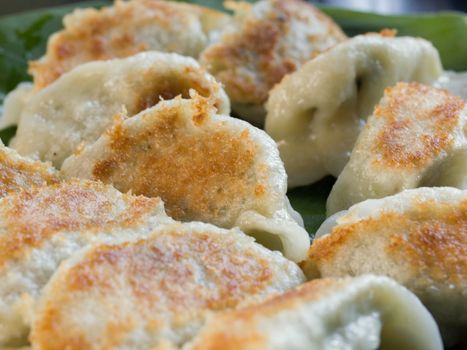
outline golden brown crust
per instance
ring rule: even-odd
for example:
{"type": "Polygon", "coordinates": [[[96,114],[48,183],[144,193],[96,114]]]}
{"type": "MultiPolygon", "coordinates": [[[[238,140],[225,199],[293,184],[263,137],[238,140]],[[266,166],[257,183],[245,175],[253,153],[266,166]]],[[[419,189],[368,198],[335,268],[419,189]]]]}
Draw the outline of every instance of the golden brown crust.
{"type": "Polygon", "coordinates": [[[57,183],[59,180],[56,172],[51,165],[37,161],[35,162],[29,160],[21,159],[19,155],[16,158],[3,147],[0,150],[0,198],[5,196],[10,193],[18,192],[23,189],[27,189],[44,185],[57,183]]]}
{"type": "Polygon", "coordinates": [[[241,208],[246,199],[264,196],[264,185],[255,175],[255,160],[258,150],[246,126],[242,132],[233,132],[226,123],[212,121],[213,112],[207,100],[198,96],[190,104],[192,120],[183,115],[188,112],[178,105],[167,105],[142,116],[142,123],[145,118],[151,118],[150,126],[133,130],[118,122],[107,134],[110,140],[110,149],[106,156],[95,163],[92,173],[94,179],[113,184],[122,191],[132,190],[136,194],[142,194],[149,197],[158,196],[164,201],[167,213],[175,219],[187,221],[194,220],[208,220],[221,217],[234,208],[241,208]]]}
{"type": "Polygon", "coordinates": [[[70,329],[64,328],[74,324],[70,319],[69,307],[76,303],[86,303],[86,298],[94,298],[101,306],[112,302],[114,295],[117,299],[124,295],[132,310],[114,310],[120,317],[114,320],[110,317],[104,320],[105,327],[99,337],[105,349],[118,346],[141,319],[146,326],[156,331],[168,323],[175,328],[189,322],[196,322],[206,310],[214,311],[237,306],[250,296],[263,291],[271,284],[273,273],[266,259],[247,249],[241,252],[231,241],[228,245],[222,236],[208,230],[188,233],[180,231],[175,228],[153,235],[150,239],[116,245],[102,245],[91,250],[60,279],[60,283],[54,282],[53,298],[49,298],[45,308],[41,312],[41,317],[35,325],[32,340],[35,345],[45,349],[80,349],[91,341],[86,332],[75,327],[70,329]]]}
{"type": "Polygon", "coordinates": [[[385,126],[376,137],[373,149],[374,154],[378,156],[376,165],[393,168],[416,168],[423,167],[451,145],[453,141],[452,133],[456,128],[459,122],[459,116],[465,106],[465,102],[461,98],[449,95],[446,91],[436,89],[417,83],[400,83],[394,87],[390,87],[385,90],[386,102],[377,106],[374,113],[374,118],[383,118],[385,126]],[[417,129],[418,125],[422,125],[424,129],[417,133],[412,132],[417,129]],[[407,111],[413,111],[409,119],[406,115],[407,111]]]}
{"type": "Polygon", "coordinates": [[[0,210],[3,219],[2,228],[5,233],[0,235],[0,267],[9,260],[23,256],[30,249],[41,246],[45,241],[55,234],[61,231],[96,230],[105,230],[115,226],[124,227],[129,227],[145,215],[153,211],[156,206],[160,204],[160,199],[118,194],[116,190],[112,188],[113,193],[109,194],[110,188],[101,184],[90,181],[70,181],[46,187],[31,189],[3,198],[0,210]],[[119,200],[126,204],[127,209],[115,218],[115,205],[119,200]]]}
{"type": "Polygon", "coordinates": [[[374,242],[377,237],[384,238],[384,251],[379,252],[385,254],[386,258],[392,260],[406,270],[419,275],[430,276],[431,279],[440,283],[459,283],[467,278],[467,200],[460,204],[436,203],[428,200],[417,204],[402,214],[387,210],[377,217],[361,220],[355,223],[339,225],[332,229],[331,234],[314,241],[309,251],[309,264],[318,266],[328,264],[336,259],[344,249],[349,249],[350,242],[374,242]]]}
{"type": "MultiPolygon", "coordinates": [[[[268,1],[271,8],[263,18],[247,15],[238,31],[224,34],[221,40],[204,51],[201,57],[201,61],[208,66],[209,71],[224,84],[228,94],[233,102],[244,103],[263,104],[267,99],[269,90],[287,74],[293,72],[305,61],[320,53],[319,45],[331,38],[335,39],[325,48],[345,39],[345,36],[333,21],[313,6],[302,1],[293,0],[285,1],[272,0],[268,1]],[[306,45],[311,46],[316,45],[315,49],[303,48],[302,57],[294,57],[292,51],[296,51],[298,46],[293,49],[286,48],[288,45],[293,46],[298,44],[285,42],[290,32],[295,30],[293,22],[297,22],[309,26],[325,26],[323,33],[308,36],[306,45]],[[319,23],[315,23],[309,18],[318,19],[319,23]],[[309,50],[312,54],[306,54],[309,50]]],[[[250,7],[237,9],[238,5],[233,7],[241,12],[248,12],[250,7]]]]}
{"type": "MultiPolygon", "coordinates": [[[[93,9],[79,10],[65,19],[65,29],[52,35],[48,43],[46,56],[39,60],[30,62],[29,71],[33,76],[36,89],[43,88],[77,65],[90,61],[129,57],[138,53],[152,49],[151,41],[157,40],[156,36],[145,39],[141,37],[145,27],[149,27],[155,23],[163,30],[173,30],[173,27],[180,26],[179,30],[189,30],[188,22],[193,14],[203,17],[213,18],[223,16],[216,11],[202,8],[198,6],[180,5],[165,1],[147,0],[117,1],[114,6],[103,8],[99,10],[93,9]]],[[[164,47],[164,51],[171,52],[176,52],[180,51],[175,39],[172,44],[164,47]]]]}

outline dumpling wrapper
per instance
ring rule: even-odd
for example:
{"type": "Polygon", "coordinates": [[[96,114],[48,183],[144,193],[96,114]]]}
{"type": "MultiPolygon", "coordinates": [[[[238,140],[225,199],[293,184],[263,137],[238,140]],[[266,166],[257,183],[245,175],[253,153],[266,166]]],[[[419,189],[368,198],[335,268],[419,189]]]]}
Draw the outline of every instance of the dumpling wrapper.
{"type": "Polygon", "coordinates": [[[309,251],[309,256],[302,267],[309,278],[324,277],[356,276],[369,273],[389,276],[405,286],[417,295],[434,316],[440,327],[447,345],[464,335],[467,324],[467,191],[446,187],[440,188],[422,188],[407,190],[390,197],[368,200],[352,206],[348,211],[340,212],[323,224],[326,229],[320,230],[309,251]]]}
{"type": "Polygon", "coordinates": [[[329,174],[337,177],[347,162],[357,137],[367,118],[383,95],[384,89],[400,81],[416,81],[429,84],[436,80],[442,71],[439,54],[430,42],[419,38],[382,36],[377,34],[359,35],[339,44],[303,65],[300,69],[284,78],[271,92],[266,107],[267,113],[265,129],[277,142],[289,179],[289,187],[310,184],[329,174]]]}
{"type": "Polygon", "coordinates": [[[284,294],[257,305],[216,315],[207,323],[193,343],[183,350],[300,350],[347,349],[372,350],[381,349],[416,350],[443,350],[438,328],[432,317],[416,297],[406,289],[387,277],[367,275],[355,278],[329,279],[314,280],[284,294]]]}
{"type": "Polygon", "coordinates": [[[337,180],[327,200],[327,211],[328,215],[348,208],[354,204],[370,198],[380,198],[400,192],[407,189],[425,186],[448,186],[467,189],[467,106],[461,98],[449,95],[446,91],[416,83],[400,83],[395,86],[387,88],[384,96],[372,114],[358,137],[349,160],[337,180]]]}
{"type": "Polygon", "coordinates": [[[299,214],[292,209],[286,196],[286,174],[275,143],[265,132],[239,119],[217,114],[210,101],[194,93],[191,99],[176,98],[169,101],[164,101],[132,118],[117,120],[116,124],[94,143],[85,147],[65,161],[61,170],[65,178],[75,177],[99,180],[113,185],[123,192],[130,191],[150,197],[155,196],[162,198],[168,214],[176,220],[187,221],[202,221],[226,228],[237,226],[243,231],[254,236],[263,244],[270,248],[283,251],[286,257],[297,262],[305,258],[309,243],[309,238],[299,214]]]}
{"type": "Polygon", "coordinates": [[[239,117],[243,118],[257,125],[264,122],[265,111],[263,106],[267,99],[269,91],[275,84],[280,82],[283,76],[294,71],[307,61],[321,52],[346,39],[345,35],[334,21],[309,3],[297,0],[263,0],[257,2],[253,5],[246,3],[225,2],[227,7],[235,11],[235,16],[222,32],[220,38],[202,52],[200,60],[217,79],[223,83],[232,103],[232,107],[239,117]]]}
{"type": "Polygon", "coordinates": [[[173,1],[145,0],[118,1],[112,6],[96,9],[92,8],[84,9],[79,9],[64,17],[64,29],[52,35],[49,39],[45,56],[38,60],[30,63],[29,72],[33,75],[35,90],[43,88],[51,83],[63,74],[81,64],[91,61],[128,57],[144,51],[156,51],[177,53],[186,56],[197,58],[200,52],[210,43],[212,36],[224,26],[229,20],[229,16],[218,11],[195,5],[177,3],[173,1]]]}
{"type": "Polygon", "coordinates": [[[436,87],[448,90],[450,94],[460,97],[467,101],[467,72],[444,71],[443,73],[433,85],[436,87]]]}
{"type": "Polygon", "coordinates": [[[29,189],[49,184],[53,184],[59,182],[58,171],[49,164],[34,160],[22,157],[14,150],[3,145],[0,140],[0,198],[1,198],[11,193],[16,193],[22,190],[29,189]]]}
{"type": "Polygon", "coordinates": [[[16,88],[6,95],[3,103],[3,107],[0,109],[1,113],[0,124],[0,130],[18,124],[21,113],[30,98],[33,94],[33,87],[32,83],[28,82],[21,82],[16,88]]]}
{"type": "Polygon", "coordinates": [[[193,337],[210,314],[263,300],[267,297],[287,290],[303,282],[305,277],[299,267],[279,254],[262,247],[237,229],[227,230],[199,222],[160,226],[147,238],[119,244],[102,244],[83,250],[61,265],[45,289],[35,316],[30,339],[34,349],[89,349],[175,349],[193,337]]]}
{"type": "Polygon", "coordinates": [[[157,198],[148,198],[121,193],[112,187],[86,180],[74,180],[49,186],[22,191],[0,199],[0,346],[16,346],[25,345],[32,312],[41,291],[61,262],[65,260],[82,247],[99,242],[112,242],[147,235],[159,224],[174,222],[165,214],[162,201],[157,198]]]}
{"type": "Polygon", "coordinates": [[[131,116],[158,103],[162,99],[170,99],[178,95],[188,97],[190,88],[213,100],[220,113],[228,114],[230,110],[228,98],[219,83],[210,75],[204,71],[194,59],[174,54],[147,52],[129,58],[87,63],[76,68],[33,96],[23,110],[15,139],[11,145],[22,155],[37,155],[40,159],[51,161],[58,169],[64,160],[82,143],[94,142],[113,122],[112,117],[124,109],[131,116]]]}

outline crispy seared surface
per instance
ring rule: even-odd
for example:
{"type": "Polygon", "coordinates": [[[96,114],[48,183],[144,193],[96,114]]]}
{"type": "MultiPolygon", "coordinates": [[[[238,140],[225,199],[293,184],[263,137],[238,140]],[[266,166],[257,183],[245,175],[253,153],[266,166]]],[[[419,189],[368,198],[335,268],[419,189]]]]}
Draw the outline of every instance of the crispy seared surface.
{"type": "Polygon", "coordinates": [[[395,86],[386,88],[384,96],[376,107],[356,141],[350,159],[339,176],[327,202],[328,215],[347,208],[354,204],[370,198],[380,198],[398,193],[405,189],[420,187],[424,185],[437,186],[443,185],[464,189],[467,182],[467,176],[464,172],[467,141],[467,109],[465,103],[461,98],[451,95],[446,91],[418,83],[411,83],[399,83],[395,86]]]}
{"type": "Polygon", "coordinates": [[[164,100],[168,100],[178,96],[189,98],[191,90],[213,101],[220,114],[230,113],[229,101],[221,85],[192,58],[176,54],[153,51],[141,53],[127,58],[92,62],[82,65],[65,74],[58,80],[32,97],[23,111],[15,139],[12,145],[21,155],[37,155],[40,159],[52,161],[55,166],[60,168],[65,158],[71,155],[80,144],[95,142],[112,124],[112,117],[124,111],[130,117],[164,100]]]}
{"type": "Polygon", "coordinates": [[[118,189],[148,196],[160,196],[165,204],[168,214],[176,219],[186,221],[197,220],[210,222],[223,226],[232,226],[241,212],[250,209],[269,215],[278,203],[272,202],[278,194],[271,184],[280,169],[280,165],[273,169],[278,158],[269,147],[275,147],[270,140],[266,139],[249,125],[232,118],[217,116],[209,101],[199,95],[190,100],[179,98],[146,111],[135,117],[124,121],[120,120],[95,144],[67,160],[61,170],[67,176],[82,176],[114,184],[118,189]]]}
{"type": "Polygon", "coordinates": [[[14,193],[19,192],[23,189],[27,189],[48,184],[53,184],[59,182],[57,171],[49,164],[20,157],[16,152],[1,145],[0,146],[0,197],[3,197],[10,193],[14,193]]]}
{"type": "Polygon", "coordinates": [[[467,191],[448,187],[408,189],[396,195],[362,202],[351,207],[324,236],[315,240],[309,251],[309,258],[301,265],[305,273],[310,278],[321,277],[356,276],[368,273],[389,276],[413,291],[435,317],[443,333],[444,340],[448,342],[460,339],[467,324],[466,312],[467,266],[467,191]]]}
{"type": "Polygon", "coordinates": [[[278,255],[266,250],[238,231],[224,231],[210,225],[191,223],[171,225],[159,229],[148,239],[114,245],[102,245],[92,248],[75,258],[60,270],[48,286],[33,328],[32,344],[39,349],[83,349],[110,349],[133,344],[132,348],[141,349],[167,342],[179,345],[194,335],[206,316],[212,312],[236,307],[245,302],[263,299],[272,293],[285,290],[301,282],[301,274],[297,266],[278,255]]]}
{"type": "Polygon", "coordinates": [[[154,50],[179,53],[184,55],[196,57],[207,43],[209,32],[227,20],[227,16],[213,10],[197,6],[156,0],[135,0],[131,1],[116,1],[114,6],[98,10],[94,9],[76,10],[73,14],[66,16],[64,21],[65,29],[53,35],[49,40],[45,57],[41,59],[30,63],[30,72],[33,76],[36,89],[43,88],[74,67],[85,62],[130,56],[143,51],[154,50]]]}
{"type": "Polygon", "coordinates": [[[435,89],[418,83],[400,83],[393,87],[386,88],[383,103],[379,104],[374,111],[373,118],[377,120],[380,126],[379,131],[376,132],[372,150],[375,154],[374,165],[386,168],[421,168],[430,162],[444,150],[449,149],[454,141],[453,132],[460,125],[459,121],[462,117],[461,113],[465,106],[465,101],[458,97],[449,95],[447,91],[435,89]]]}
{"type": "Polygon", "coordinates": [[[152,212],[160,203],[160,198],[148,198],[126,194],[122,194],[108,186],[90,181],[77,180],[56,184],[51,186],[26,190],[3,199],[0,206],[0,214],[2,221],[0,240],[0,267],[8,261],[26,256],[30,250],[41,246],[55,234],[65,231],[102,231],[109,230],[113,227],[130,227],[144,216],[152,212]],[[118,208],[122,206],[126,207],[124,211],[118,212],[118,208]]]}
{"type": "MultiPolygon", "coordinates": [[[[309,259],[320,266],[337,262],[344,250],[352,250],[356,259],[369,257],[359,257],[358,246],[363,245],[367,246],[374,243],[375,255],[382,254],[381,259],[389,259],[401,268],[410,271],[410,275],[428,275],[430,279],[440,284],[452,283],[459,284],[467,279],[467,199],[459,203],[437,203],[433,201],[425,201],[417,203],[408,210],[402,213],[393,212],[389,208],[376,217],[371,217],[346,225],[338,225],[331,231],[330,235],[316,240],[309,251],[309,259]]],[[[340,261],[339,265],[345,270],[345,261],[340,261]]],[[[347,270],[347,273],[354,274],[358,271],[347,270]]],[[[390,274],[394,279],[398,276],[390,274]]]]}
{"type": "Polygon", "coordinates": [[[227,92],[233,103],[256,104],[261,104],[266,101],[269,91],[276,83],[280,82],[283,76],[295,70],[303,63],[321,52],[346,38],[338,26],[328,17],[311,5],[299,0],[282,1],[278,0],[261,1],[255,5],[239,4],[228,2],[228,6],[236,11],[235,25],[225,31],[220,41],[207,48],[202,54],[201,62],[205,64],[213,75],[224,84],[227,92]]]}

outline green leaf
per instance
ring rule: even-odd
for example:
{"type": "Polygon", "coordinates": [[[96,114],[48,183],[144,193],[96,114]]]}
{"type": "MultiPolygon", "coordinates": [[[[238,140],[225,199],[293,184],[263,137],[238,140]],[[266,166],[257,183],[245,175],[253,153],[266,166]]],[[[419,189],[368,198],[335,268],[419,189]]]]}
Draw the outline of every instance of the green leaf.
{"type": "Polygon", "coordinates": [[[325,212],[326,212],[325,203],[335,181],[334,177],[327,177],[322,180],[312,185],[292,189],[287,193],[292,206],[296,210],[301,214],[305,224],[305,226],[312,239],[314,234],[326,217],[325,212]]]}
{"type": "Polygon", "coordinates": [[[27,73],[27,62],[39,58],[44,54],[48,37],[53,33],[62,28],[62,17],[77,7],[99,6],[109,2],[104,1],[92,1],[73,5],[33,11],[17,15],[8,16],[0,18],[0,104],[3,103],[4,96],[20,82],[23,81],[32,80],[27,73]]]}
{"type": "Polygon", "coordinates": [[[12,137],[13,138],[15,136],[16,132],[16,126],[10,126],[0,131],[0,138],[2,142],[6,145],[8,145],[12,137]]]}
{"type": "MultiPolygon", "coordinates": [[[[386,28],[394,28],[398,30],[399,35],[408,35],[422,37],[433,42],[439,51],[444,65],[446,69],[467,70],[467,18],[463,13],[447,12],[433,14],[388,16],[366,13],[334,8],[322,7],[321,9],[335,20],[349,36],[372,31],[374,32],[386,28]]],[[[5,95],[21,81],[30,80],[27,70],[27,62],[40,57],[45,51],[47,40],[50,34],[62,28],[62,17],[77,7],[102,6],[111,2],[102,0],[78,3],[74,5],[34,11],[22,14],[4,17],[0,18],[0,105],[5,95]]],[[[304,219],[307,230],[313,234],[325,218],[325,202],[334,181],[332,178],[326,178],[316,184],[291,190],[288,194],[293,207],[301,213],[304,219]]],[[[189,0],[188,2],[206,6],[221,10],[223,1],[215,0],[189,0]]],[[[0,131],[1,138],[6,144],[14,134],[15,127],[0,131]]]]}
{"type": "Polygon", "coordinates": [[[446,69],[457,70],[467,70],[467,16],[460,12],[442,12],[430,14],[408,15],[400,15],[396,16],[382,15],[360,12],[334,8],[323,7],[321,9],[336,21],[344,30],[348,35],[352,36],[360,33],[373,32],[377,32],[385,28],[392,28],[397,29],[399,35],[403,35],[421,37],[431,41],[440,53],[443,64],[446,69]]]}

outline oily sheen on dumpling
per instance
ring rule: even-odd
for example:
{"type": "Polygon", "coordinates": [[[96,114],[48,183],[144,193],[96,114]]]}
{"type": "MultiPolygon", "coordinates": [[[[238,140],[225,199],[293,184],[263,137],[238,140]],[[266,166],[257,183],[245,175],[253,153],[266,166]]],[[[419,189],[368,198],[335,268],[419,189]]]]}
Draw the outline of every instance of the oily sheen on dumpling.
{"type": "Polygon", "coordinates": [[[305,64],[297,71],[285,77],[271,92],[266,106],[267,112],[265,129],[277,142],[289,179],[289,186],[298,186],[312,183],[329,174],[337,177],[349,159],[349,155],[366,119],[383,95],[384,89],[400,81],[416,81],[429,84],[436,80],[441,73],[442,69],[438,52],[428,41],[419,38],[386,36],[373,34],[355,37],[337,45],[305,64]]]}
{"type": "Polygon", "coordinates": [[[174,54],[147,52],[129,58],[87,63],[76,68],[33,96],[23,110],[15,139],[12,145],[22,155],[37,155],[43,160],[51,161],[56,167],[60,167],[63,161],[67,157],[81,144],[95,141],[113,123],[113,116],[125,109],[127,114],[131,116],[157,103],[162,99],[170,99],[178,95],[188,97],[190,88],[197,91],[200,95],[211,98],[221,113],[229,113],[229,101],[221,87],[212,76],[205,72],[194,59],[174,54]]]}
{"type": "Polygon", "coordinates": [[[96,9],[92,8],[76,10],[71,14],[64,17],[64,29],[54,34],[49,38],[46,54],[40,59],[30,63],[29,72],[33,75],[35,90],[40,89],[50,84],[60,76],[81,64],[91,61],[128,57],[144,51],[152,51],[171,52],[196,58],[199,54],[209,43],[213,34],[224,26],[230,20],[228,15],[204,7],[171,1],[149,0],[133,0],[129,1],[116,1],[113,6],[96,9]]]}
{"type": "Polygon", "coordinates": [[[448,186],[467,189],[467,108],[464,100],[459,97],[449,95],[446,91],[430,87],[417,83],[401,83],[386,89],[384,96],[373,112],[359,136],[353,149],[350,159],[339,176],[327,200],[327,215],[349,208],[351,205],[370,198],[380,198],[400,192],[405,189],[420,187],[424,185],[437,186],[448,186]]]}
{"type": "Polygon", "coordinates": [[[24,189],[29,189],[33,187],[37,187],[49,184],[53,184],[59,182],[58,171],[49,164],[22,157],[14,150],[3,145],[0,140],[0,198],[1,198],[11,193],[17,193],[24,189]]]}
{"type": "Polygon", "coordinates": [[[280,82],[283,76],[294,71],[307,61],[321,52],[346,39],[340,28],[328,17],[313,6],[301,0],[262,0],[254,4],[226,2],[227,7],[235,11],[235,16],[228,26],[221,32],[220,39],[216,41],[201,54],[200,60],[216,78],[223,83],[232,103],[233,110],[241,117],[255,124],[263,124],[265,113],[263,106],[267,99],[269,91],[275,84],[280,82]]]}
{"type": "Polygon", "coordinates": [[[443,350],[438,328],[431,315],[414,295],[406,289],[389,278],[368,275],[362,277],[335,279],[330,278],[314,280],[284,294],[270,299],[261,304],[216,315],[205,326],[191,345],[184,348],[186,350],[301,350],[348,349],[370,350],[383,349],[416,350],[443,350]]]}
{"type": "Polygon", "coordinates": [[[263,300],[267,297],[287,290],[303,282],[304,277],[299,267],[276,252],[272,252],[256,243],[237,229],[227,231],[201,222],[160,226],[147,238],[116,244],[102,244],[83,250],[61,265],[45,289],[35,315],[30,339],[34,349],[89,349],[175,349],[193,337],[210,314],[263,300]]]}
{"type": "Polygon", "coordinates": [[[309,238],[299,214],[292,209],[286,196],[286,174],[275,143],[265,132],[242,120],[218,114],[210,101],[203,97],[195,94],[189,99],[178,98],[162,102],[131,118],[118,120],[115,125],[94,143],[85,147],[65,161],[61,170],[64,177],[77,177],[98,180],[111,184],[123,192],[129,191],[151,197],[156,195],[164,201],[168,214],[176,220],[187,221],[203,221],[227,228],[237,226],[270,248],[283,251],[286,257],[298,262],[304,258],[309,245],[309,238]]]}
{"type": "Polygon", "coordinates": [[[27,335],[33,309],[42,289],[63,260],[68,258],[82,247],[95,243],[109,241],[115,241],[148,235],[158,224],[174,222],[165,214],[162,201],[157,198],[149,198],[120,193],[113,187],[86,180],[74,180],[49,186],[25,190],[0,199],[0,346],[25,345],[27,335]]]}
{"type": "Polygon", "coordinates": [[[303,266],[305,273],[310,277],[327,277],[354,276],[370,273],[389,276],[405,286],[417,295],[437,320],[447,344],[454,342],[465,334],[467,323],[467,191],[445,187],[406,190],[393,196],[361,202],[329,219],[330,223],[325,222],[309,251],[309,255],[303,266]]]}

